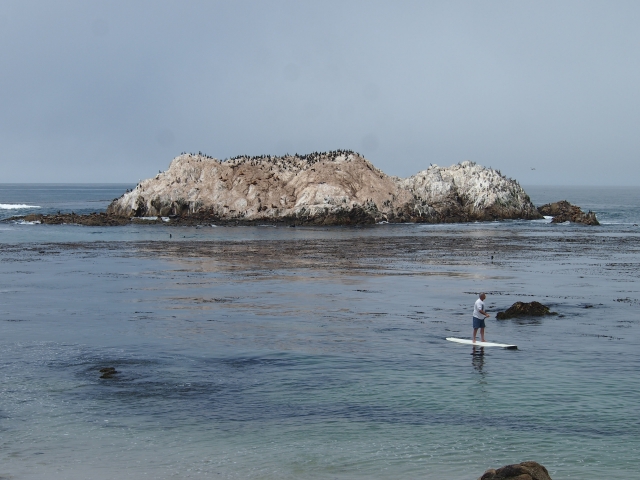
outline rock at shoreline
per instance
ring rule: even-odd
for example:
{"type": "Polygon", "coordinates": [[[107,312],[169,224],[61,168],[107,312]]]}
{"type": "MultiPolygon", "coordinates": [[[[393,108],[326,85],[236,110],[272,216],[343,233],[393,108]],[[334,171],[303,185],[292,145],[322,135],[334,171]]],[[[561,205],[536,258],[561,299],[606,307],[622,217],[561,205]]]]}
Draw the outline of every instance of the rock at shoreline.
{"type": "Polygon", "coordinates": [[[555,315],[555,312],[550,312],[550,308],[536,301],[527,303],[521,302],[516,302],[504,312],[497,312],[496,318],[499,320],[522,317],[533,316],[555,315]]]}
{"type": "Polygon", "coordinates": [[[63,224],[75,224],[89,226],[113,226],[130,224],[131,220],[128,216],[122,216],[105,213],[95,213],[84,215],[71,214],[56,214],[52,215],[34,214],[27,215],[23,217],[13,217],[3,221],[19,221],[58,225],[63,224]]]}
{"type": "Polygon", "coordinates": [[[546,468],[542,465],[533,461],[526,461],[518,464],[507,465],[498,469],[489,469],[477,480],[552,480],[546,468]]]}
{"type": "Polygon", "coordinates": [[[168,170],[138,184],[135,189],[112,202],[106,213],[119,217],[171,216],[178,219],[194,218],[203,223],[245,223],[249,222],[328,225],[369,224],[380,222],[417,222],[436,223],[512,219],[535,219],[541,217],[525,192],[515,180],[508,179],[498,172],[467,161],[447,168],[434,166],[406,179],[391,177],[375,167],[359,154],[348,150],[303,155],[240,157],[222,161],[200,154],[183,154],[172,161],[168,170]]]}
{"type": "Polygon", "coordinates": [[[600,225],[594,212],[590,211],[586,213],[583,212],[580,207],[570,204],[568,201],[564,200],[563,201],[547,204],[537,208],[539,213],[545,216],[553,216],[552,223],[562,223],[566,221],[588,225],[600,225]]]}

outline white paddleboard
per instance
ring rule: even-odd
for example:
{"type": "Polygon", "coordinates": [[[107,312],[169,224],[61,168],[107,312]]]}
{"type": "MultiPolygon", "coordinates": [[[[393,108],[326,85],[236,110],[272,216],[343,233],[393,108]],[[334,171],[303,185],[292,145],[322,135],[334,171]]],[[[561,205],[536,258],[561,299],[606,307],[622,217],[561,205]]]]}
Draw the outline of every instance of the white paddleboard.
{"type": "Polygon", "coordinates": [[[517,349],[516,345],[505,344],[488,342],[484,342],[478,341],[474,342],[469,339],[464,339],[452,337],[448,337],[446,340],[458,343],[484,347],[499,347],[509,349],[517,349]]]}

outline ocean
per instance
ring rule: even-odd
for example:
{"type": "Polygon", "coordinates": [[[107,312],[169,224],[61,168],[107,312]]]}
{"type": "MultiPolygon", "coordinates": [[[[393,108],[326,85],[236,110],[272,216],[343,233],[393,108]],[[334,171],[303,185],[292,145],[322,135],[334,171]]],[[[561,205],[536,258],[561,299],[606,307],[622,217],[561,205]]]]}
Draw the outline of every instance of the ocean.
{"type": "MultiPolygon", "coordinates": [[[[450,225],[380,225],[361,227],[250,227],[139,225],[109,228],[0,222],[0,479],[261,479],[336,478],[477,479],[487,469],[532,459],[546,466],[553,479],[632,479],[640,466],[640,351],[640,188],[525,186],[535,205],[564,199],[597,213],[601,227],[551,223],[547,220],[491,222],[450,225]],[[485,349],[446,342],[447,336],[470,337],[472,305],[480,291],[487,291],[487,340],[518,344],[518,350],[485,349]],[[495,315],[515,302],[536,300],[548,305],[557,315],[531,319],[496,320],[495,315]],[[111,378],[101,378],[104,367],[118,370],[111,378]]],[[[101,211],[130,185],[4,185],[0,185],[0,218],[35,213],[101,211]]]]}

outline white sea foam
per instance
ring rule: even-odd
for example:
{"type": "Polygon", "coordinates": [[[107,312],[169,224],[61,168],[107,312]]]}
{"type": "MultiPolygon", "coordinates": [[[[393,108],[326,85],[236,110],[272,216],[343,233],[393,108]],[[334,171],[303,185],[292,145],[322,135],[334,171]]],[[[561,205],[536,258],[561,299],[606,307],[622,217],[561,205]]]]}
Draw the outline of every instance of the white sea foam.
{"type": "Polygon", "coordinates": [[[21,204],[0,204],[0,209],[11,210],[37,208],[41,208],[40,206],[21,204]]]}

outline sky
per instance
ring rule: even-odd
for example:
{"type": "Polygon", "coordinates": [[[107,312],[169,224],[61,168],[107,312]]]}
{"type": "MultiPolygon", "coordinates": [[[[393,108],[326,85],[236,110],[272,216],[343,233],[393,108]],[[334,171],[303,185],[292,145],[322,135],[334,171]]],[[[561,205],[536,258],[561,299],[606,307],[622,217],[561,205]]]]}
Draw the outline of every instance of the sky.
{"type": "Polygon", "coordinates": [[[171,160],[182,152],[202,152],[220,159],[238,155],[301,153],[339,149],[356,150],[389,175],[409,176],[434,164],[447,166],[466,160],[497,169],[524,185],[640,185],[640,2],[634,1],[350,1],[188,1],[58,1],[0,0],[0,183],[37,182],[136,182],[167,168],[171,160]]]}

